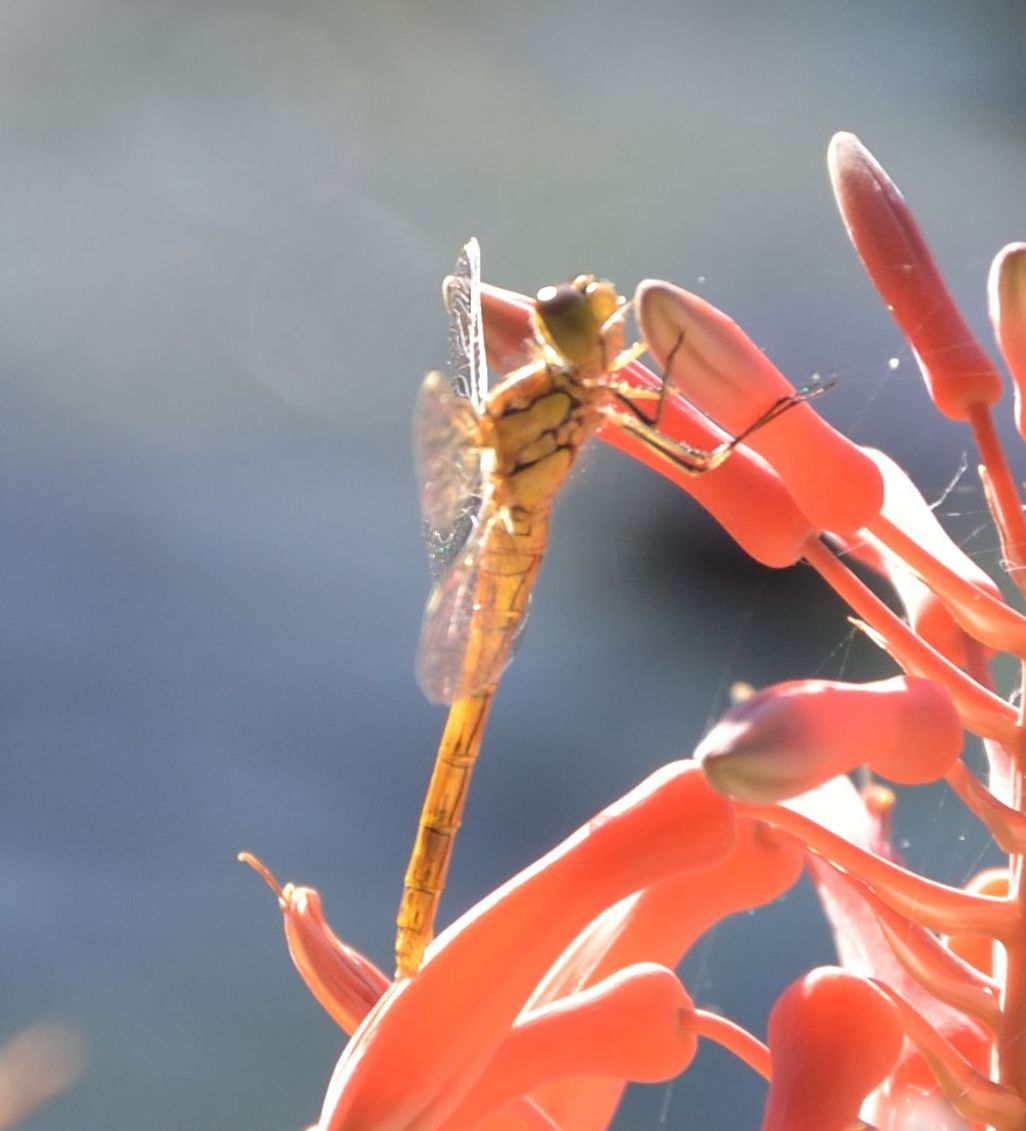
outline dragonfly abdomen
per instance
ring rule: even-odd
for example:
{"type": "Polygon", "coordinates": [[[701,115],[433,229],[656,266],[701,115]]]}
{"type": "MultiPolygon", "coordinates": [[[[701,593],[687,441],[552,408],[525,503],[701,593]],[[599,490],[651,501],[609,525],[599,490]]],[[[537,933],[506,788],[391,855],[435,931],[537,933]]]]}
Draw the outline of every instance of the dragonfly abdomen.
{"type": "Polygon", "coordinates": [[[477,564],[473,617],[467,639],[467,646],[463,669],[468,679],[461,693],[468,694],[496,685],[510,659],[544,553],[548,524],[548,512],[521,516],[512,534],[496,519],[497,528],[486,541],[477,564]]]}

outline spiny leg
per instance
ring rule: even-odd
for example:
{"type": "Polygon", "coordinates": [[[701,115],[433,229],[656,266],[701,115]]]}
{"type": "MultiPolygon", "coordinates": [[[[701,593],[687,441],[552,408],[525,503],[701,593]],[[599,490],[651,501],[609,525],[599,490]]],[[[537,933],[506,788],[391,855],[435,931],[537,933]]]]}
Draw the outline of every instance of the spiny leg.
{"type": "Polygon", "coordinates": [[[627,395],[614,390],[614,395],[627,411],[610,408],[605,409],[606,418],[642,440],[647,446],[668,458],[685,473],[697,476],[712,470],[721,465],[737,447],[753,434],[793,407],[824,391],[829,385],[818,385],[805,388],[779,398],[737,435],[711,449],[701,449],[666,436],[646,417],[627,395]]]}
{"type": "Polygon", "coordinates": [[[738,443],[734,440],[727,441],[710,450],[701,449],[666,436],[650,423],[626,397],[617,394],[618,398],[630,412],[626,412],[607,407],[604,414],[607,420],[617,425],[638,438],[648,447],[667,458],[687,474],[697,476],[712,470],[724,462],[738,443]]]}
{"type": "MultiPolygon", "coordinates": [[[[651,447],[672,459],[681,469],[690,474],[701,474],[720,465],[739,444],[792,408],[817,396],[833,387],[835,380],[821,381],[818,377],[802,388],[778,398],[738,434],[711,450],[698,449],[685,443],[671,440],[658,430],[671,384],[669,378],[675,357],[686,339],[683,329],[666,358],[664,373],[658,389],[637,388],[621,381],[607,382],[606,386],[630,414],[607,410],[607,417],[643,440],[651,447]],[[655,417],[649,418],[634,401],[658,399],[655,417]]],[[[640,343],[636,343],[626,354],[632,354],[640,343]]],[[[635,356],[630,356],[623,364],[628,364],[635,356]]]]}

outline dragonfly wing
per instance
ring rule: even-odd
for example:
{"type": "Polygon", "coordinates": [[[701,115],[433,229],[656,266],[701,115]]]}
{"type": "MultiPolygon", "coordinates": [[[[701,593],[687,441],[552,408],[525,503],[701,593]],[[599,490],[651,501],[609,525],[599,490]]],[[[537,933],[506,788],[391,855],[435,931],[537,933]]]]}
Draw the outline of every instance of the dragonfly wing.
{"type": "Polygon", "coordinates": [[[457,396],[467,399],[479,410],[484,406],[488,383],[481,299],[481,276],[480,247],[476,238],[471,238],[464,246],[452,273],[443,281],[443,296],[449,315],[449,333],[447,370],[453,391],[457,396]]]}
{"type": "Polygon", "coordinates": [[[473,237],[464,246],[453,272],[443,282],[443,293],[449,316],[449,336],[446,374],[429,373],[422,386],[415,415],[415,454],[429,563],[435,583],[426,608],[417,663],[418,680],[429,699],[446,703],[487,684],[492,671],[468,671],[470,667],[494,666],[468,663],[468,651],[479,594],[481,559],[488,538],[509,537],[488,505],[492,490],[488,471],[493,453],[481,431],[487,393],[487,374],[481,300],[480,246],[473,237]]]}
{"type": "Polygon", "coordinates": [[[475,522],[471,534],[462,550],[435,583],[426,606],[417,659],[417,679],[424,693],[432,701],[447,704],[497,684],[512,655],[523,627],[523,615],[502,626],[487,607],[488,598],[483,586],[482,567],[492,556],[515,552],[512,540],[498,512],[485,505],[484,512],[487,517],[475,522]]]}
{"type": "Polygon", "coordinates": [[[467,679],[466,667],[467,649],[473,622],[480,571],[480,527],[473,532],[459,555],[451,561],[448,569],[436,580],[425,608],[416,665],[418,683],[429,701],[448,704],[459,698],[467,679]]]}
{"type": "Polygon", "coordinates": [[[470,402],[454,395],[450,390],[447,377],[437,372],[430,372],[422,384],[415,413],[414,448],[424,526],[424,535],[433,579],[440,577],[466,545],[478,520],[487,481],[483,465],[484,447],[480,433],[480,421],[470,402]]]}

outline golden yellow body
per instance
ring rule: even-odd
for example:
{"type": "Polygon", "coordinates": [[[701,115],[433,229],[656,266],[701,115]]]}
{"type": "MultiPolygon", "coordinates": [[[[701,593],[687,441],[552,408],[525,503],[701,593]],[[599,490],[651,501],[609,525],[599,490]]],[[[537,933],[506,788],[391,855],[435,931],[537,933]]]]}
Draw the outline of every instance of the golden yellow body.
{"type": "MultiPolygon", "coordinates": [[[[551,508],[580,448],[604,421],[613,420],[686,472],[701,475],[726,459],[740,437],[705,452],[668,439],[658,431],[659,407],[650,418],[633,402],[648,397],[662,402],[665,390],[642,391],[617,380],[616,373],[643,351],[638,345],[624,350],[624,303],[610,283],[587,276],[538,292],[533,318],[538,360],[508,375],[496,388],[487,391],[480,303],[479,249],[472,239],[444,290],[451,317],[450,374],[429,373],[422,387],[417,416],[417,453],[428,544],[437,581],[427,603],[418,658],[418,677],[427,697],[450,706],[405,878],[396,939],[397,978],[416,973],[431,937],[437,908],[494,692],[513,648],[545,550],[551,508]]],[[[746,436],[790,406],[787,397],[742,433],[746,436]]]]}
{"type": "MultiPolygon", "coordinates": [[[[422,420],[447,420],[453,462],[460,463],[460,447],[476,447],[482,465],[480,488],[486,496],[474,534],[440,578],[428,602],[419,665],[422,684],[430,697],[451,702],[405,879],[396,944],[397,977],[415,973],[431,938],[437,906],[494,692],[515,641],[546,546],[550,510],[582,444],[601,424],[611,394],[602,379],[635,353],[623,355],[622,303],[610,284],[582,276],[570,284],[541,293],[535,314],[538,362],[512,373],[487,395],[471,417],[464,401],[451,395],[446,377],[432,372],[426,380],[421,397],[433,407],[421,410],[422,420]],[[558,323],[546,322],[545,293],[557,304],[571,305],[575,334],[561,343],[558,323]]],[[[434,437],[423,441],[432,455],[437,455],[434,437]]]]}

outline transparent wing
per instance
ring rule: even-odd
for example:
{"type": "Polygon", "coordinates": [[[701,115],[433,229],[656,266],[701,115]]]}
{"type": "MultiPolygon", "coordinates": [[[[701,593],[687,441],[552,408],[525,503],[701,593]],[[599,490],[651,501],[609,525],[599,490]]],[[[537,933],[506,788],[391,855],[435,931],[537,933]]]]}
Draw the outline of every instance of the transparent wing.
{"type": "Polygon", "coordinates": [[[426,607],[417,661],[417,678],[429,700],[446,703],[480,688],[500,675],[468,663],[468,646],[474,626],[482,560],[488,538],[509,537],[489,512],[490,483],[485,462],[490,450],[482,437],[481,418],[487,393],[487,374],[481,304],[480,246],[473,237],[464,245],[453,272],[443,281],[443,295],[449,315],[449,335],[446,373],[428,373],[421,388],[415,415],[414,444],[427,551],[434,585],[426,607]]]}
{"type": "Polygon", "coordinates": [[[471,673],[466,672],[468,644],[472,628],[480,573],[481,546],[483,529],[476,525],[467,541],[463,552],[451,561],[449,568],[436,579],[425,608],[416,663],[417,680],[424,694],[430,701],[449,704],[458,699],[471,673]]]}
{"type": "Polygon", "coordinates": [[[496,512],[485,507],[488,519],[475,524],[463,550],[436,581],[425,609],[416,667],[418,682],[429,701],[447,704],[497,684],[514,651],[523,627],[524,616],[502,629],[502,640],[495,637],[496,627],[486,630],[481,623],[481,601],[482,563],[493,553],[508,553],[511,549],[503,543],[511,538],[496,512]],[[493,634],[486,644],[474,635],[487,631],[493,634]]]}
{"type": "Polygon", "coordinates": [[[481,280],[480,247],[477,239],[472,237],[464,246],[452,273],[443,280],[443,296],[449,315],[449,334],[447,370],[452,389],[457,396],[467,399],[478,409],[484,406],[488,383],[481,301],[481,280]]]}
{"type": "Polygon", "coordinates": [[[414,447],[428,560],[434,584],[426,607],[417,659],[417,678],[426,696],[434,702],[450,702],[459,683],[470,627],[480,551],[479,516],[485,491],[478,421],[471,402],[452,393],[447,377],[436,371],[427,374],[419,393],[414,420],[414,447]]]}
{"type": "Polygon", "coordinates": [[[479,517],[487,479],[482,462],[485,449],[481,440],[479,419],[470,402],[453,394],[446,376],[436,371],[427,375],[420,390],[414,418],[414,450],[424,527],[424,535],[432,577],[438,579],[466,546],[479,517]]]}

